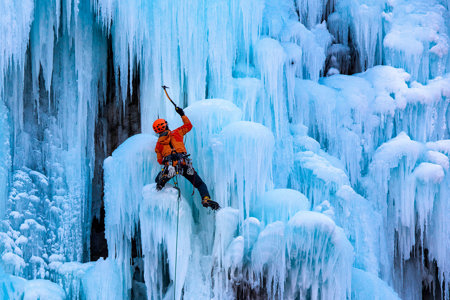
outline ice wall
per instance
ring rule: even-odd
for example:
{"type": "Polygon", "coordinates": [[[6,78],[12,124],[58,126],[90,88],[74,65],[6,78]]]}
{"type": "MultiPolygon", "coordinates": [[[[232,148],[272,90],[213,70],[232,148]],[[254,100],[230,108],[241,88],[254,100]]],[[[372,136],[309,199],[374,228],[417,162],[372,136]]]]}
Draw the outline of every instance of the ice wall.
{"type": "Polygon", "coordinates": [[[0,200],[2,209],[1,214],[6,217],[1,229],[15,242],[7,257],[16,256],[15,273],[30,278],[48,278],[52,254],[61,255],[65,261],[80,261],[89,257],[90,197],[94,157],[94,130],[98,104],[106,85],[106,41],[95,21],[89,2],[50,1],[3,1],[0,8],[6,12],[1,19],[2,42],[0,60],[1,77],[0,82],[0,102],[2,117],[2,146],[10,145],[2,151],[2,169],[8,168],[8,184],[5,184],[5,173],[1,174],[2,186],[1,191],[8,194],[0,200]],[[4,104],[8,108],[8,112],[3,111],[4,104]],[[8,153],[12,156],[9,162],[8,153]]]}
{"type": "Polygon", "coordinates": [[[0,165],[0,208],[1,218],[5,218],[6,204],[7,206],[6,200],[8,196],[9,178],[9,171],[11,167],[10,144],[10,136],[8,118],[8,112],[6,107],[1,101],[0,103],[0,145],[1,151],[0,149],[1,156],[0,161],[2,162],[0,165]]]}

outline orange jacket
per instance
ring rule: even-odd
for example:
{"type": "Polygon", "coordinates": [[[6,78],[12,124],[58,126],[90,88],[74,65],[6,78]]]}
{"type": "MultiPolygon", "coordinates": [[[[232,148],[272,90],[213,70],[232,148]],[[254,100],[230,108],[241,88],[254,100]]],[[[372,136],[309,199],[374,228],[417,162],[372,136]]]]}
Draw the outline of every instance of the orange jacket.
{"type": "Polygon", "coordinates": [[[157,159],[160,164],[162,164],[164,158],[172,153],[172,149],[177,153],[187,153],[183,140],[183,136],[191,130],[193,126],[187,116],[182,116],[183,124],[182,126],[174,130],[170,131],[167,135],[159,137],[155,147],[155,151],[157,155],[157,159]]]}

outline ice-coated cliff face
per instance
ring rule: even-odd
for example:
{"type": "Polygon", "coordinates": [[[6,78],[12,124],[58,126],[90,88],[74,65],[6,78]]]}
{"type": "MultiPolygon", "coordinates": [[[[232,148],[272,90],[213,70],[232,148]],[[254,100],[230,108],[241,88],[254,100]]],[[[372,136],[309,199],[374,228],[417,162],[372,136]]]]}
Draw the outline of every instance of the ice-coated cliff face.
{"type": "Polygon", "coordinates": [[[0,9],[0,297],[7,299],[128,299],[420,299],[424,297],[450,299],[450,163],[450,37],[450,2],[446,0],[175,0],[133,1],[103,0],[1,0],[0,9]],[[169,85],[168,92],[195,125],[184,140],[195,167],[222,209],[215,213],[202,207],[198,194],[186,180],[179,178],[180,196],[171,181],[160,193],[155,190],[154,178],[160,169],[154,151],[156,140],[151,124],[158,116],[167,119],[172,130],[182,124],[160,86],[169,85]]]}

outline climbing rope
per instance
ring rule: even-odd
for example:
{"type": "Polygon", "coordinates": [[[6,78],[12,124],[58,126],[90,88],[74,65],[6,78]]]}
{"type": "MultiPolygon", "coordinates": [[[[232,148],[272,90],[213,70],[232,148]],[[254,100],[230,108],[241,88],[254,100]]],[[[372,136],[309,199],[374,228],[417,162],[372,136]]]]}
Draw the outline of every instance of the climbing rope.
{"type": "Polygon", "coordinates": [[[176,300],[176,290],[177,272],[177,268],[178,248],[178,238],[179,218],[179,209],[181,198],[181,192],[179,187],[178,186],[178,172],[177,174],[173,179],[174,183],[174,188],[178,190],[177,209],[177,216],[176,235],[176,244],[175,261],[175,265],[174,284],[174,300],[176,300]]]}

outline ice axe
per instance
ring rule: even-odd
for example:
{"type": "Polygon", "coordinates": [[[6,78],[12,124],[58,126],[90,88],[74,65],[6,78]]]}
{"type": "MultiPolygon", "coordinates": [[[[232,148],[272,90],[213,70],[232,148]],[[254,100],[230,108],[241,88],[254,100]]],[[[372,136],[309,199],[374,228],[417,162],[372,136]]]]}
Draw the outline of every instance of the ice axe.
{"type": "Polygon", "coordinates": [[[170,97],[166,89],[170,88],[169,87],[164,85],[162,87],[165,93],[165,94],[171,103],[174,105],[174,106],[176,110],[177,106],[170,97]]]}

